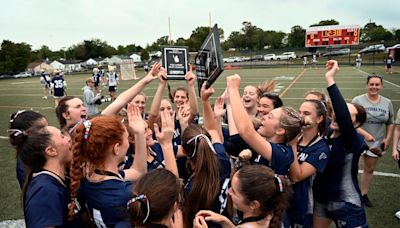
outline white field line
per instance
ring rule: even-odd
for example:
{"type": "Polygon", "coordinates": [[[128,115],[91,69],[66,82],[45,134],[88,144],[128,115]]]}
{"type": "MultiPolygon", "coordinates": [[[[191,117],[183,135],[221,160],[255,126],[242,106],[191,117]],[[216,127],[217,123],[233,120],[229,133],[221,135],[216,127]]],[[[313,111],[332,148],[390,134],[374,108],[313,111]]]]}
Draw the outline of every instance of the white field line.
{"type": "MultiPolygon", "coordinates": [[[[398,88],[400,88],[400,85],[398,85],[389,81],[388,81],[384,79],[383,80],[384,82],[392,85],[398,88]]],[[[357,70],[362,73],[366,75],[370,75],[370,74],[362,70],[354,68],[357,70]]]]}

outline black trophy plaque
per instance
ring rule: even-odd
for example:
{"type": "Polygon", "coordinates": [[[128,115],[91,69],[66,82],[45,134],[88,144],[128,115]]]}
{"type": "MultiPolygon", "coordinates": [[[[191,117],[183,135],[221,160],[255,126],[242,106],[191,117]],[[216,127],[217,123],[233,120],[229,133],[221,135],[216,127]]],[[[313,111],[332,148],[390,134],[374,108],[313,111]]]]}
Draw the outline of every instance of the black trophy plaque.
{"type": "Polygon", "coordinates": [[[220,36],[217,24],[215,24],[211,31],[206,38],[201,46],[195,59],[196,69],[196,74],[198,83],[199,93],[202,85],[205,80],[206,82],[206,88],[209,88],[223,71],[224,68],[220,42],[220,36]]]}
{"type": "Polygon", "coordinates": [[[186,47],[167,46],[169,47],[163,47],[162,50],[162,64],[165,69],[167,73],[168,80],[183,80],[185,79],[185,75],[188,71],[188,51],[187,47],[186,47]]]}

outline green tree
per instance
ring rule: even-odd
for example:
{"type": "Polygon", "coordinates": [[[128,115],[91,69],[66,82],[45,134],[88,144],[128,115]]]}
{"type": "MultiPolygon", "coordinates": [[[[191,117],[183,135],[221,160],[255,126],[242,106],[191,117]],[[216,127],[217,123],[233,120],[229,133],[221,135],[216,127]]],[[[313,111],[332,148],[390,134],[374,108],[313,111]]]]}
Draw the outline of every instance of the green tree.
{"type": "Polygon", "coordinates": [[[8,40],[4,40],[1,45],[0,54],[0,73],[17,73],[25,70],[28,64],[31,60],[31,45],[24,43],[14,43],[8,40]]]}
{"type": "Polygon", "coordinates": [[[81,60],[85,60],[89,58],[96,58],[100,56],[105,57],[109,57],[117,53],[117,50],[113,47],[107,44],[108,43],[99,39],[93,39],[91,40],[84,40],[82,43],[75,45],[67,51],[69,57],[72,58],[81,60]]]}
{"type": "Polygon", "coordinates": [[[181,37],[177,39],[175,43],[176,46],[187,46],[187,40],[185,40],[185,39],[181,37]]]}
{"type": "Polygon", "coordinates": [[[146,47],[147,51],[159,51],[161,48],[161,46],[166,46],[170,44],[168,43],[169,39],[168,36],[163,36],[159,38],[154,42],[147,48],[146,47]]]}
{"type": "Polygon", "coordinates": [[[339,25],[339,22],[333,19],[329,20],[323,20],[316,24],[313,24],[309,26],[311,27],[322,26],[335,25],[339,25]]]}
{"type": "MultiPolygon", "coordinates": [[[[196,29],[192,31],[192,33],[186,42],[187,45],[185,46],[189,46],[189,50],[192,51],[198,51],[209,33],[210,33],[210,29],[209,27],[201,26],[202,27],[197,27],[196,29]]],[[[220,39],[223,39],[224,35],[224,32],[222,28],[219,28],[220,39]]]]}
{"type": "Polygon", "coordinates": [[[374,22],[368,22],[361,31],[361,35],[360,40],[364,42],[381,42],[386,40],[390,40],[393,38],[393,34],[382,26],[383,25],[378,25],[374,22]]]}
{"type": "Polygon", "coordinates": [[[288,46],[291,47],[304,47],[305,43],[305,29],[303,29],[300,25],[296,25],[291,28],[291,31],[288,36],[288,46]]]}
{"type": "Polygon", "coordinates": [[[150,56],[149,55],[149,51],[148,53],[147,49],[142,49],[141,52],[141,59],[144,60],[149,60],[150,56]]]}

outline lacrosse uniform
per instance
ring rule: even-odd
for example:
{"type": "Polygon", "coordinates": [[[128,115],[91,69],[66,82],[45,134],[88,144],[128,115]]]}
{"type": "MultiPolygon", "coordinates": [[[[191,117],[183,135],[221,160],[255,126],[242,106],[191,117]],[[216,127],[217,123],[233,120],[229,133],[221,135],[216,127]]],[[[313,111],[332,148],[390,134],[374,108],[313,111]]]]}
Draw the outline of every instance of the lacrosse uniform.
{"type": "Polygon", "coordinates": [[[52,78],[51,82],[53,86],[53,94],[54,98],[63,98],[65,95],[65,91],[66,83],[64,79],[61,75],[57,74],[52,78]]]}
{"type": "Polygon", "coordinates": [[[68,209],[68,205],[70,202],[70,193],[66,183],[55,174],[49,171],[42,171],[38,173],[34,173],[31,182],[29,183],[25,197],[24,206],[24,213],[26,226],[31,228],[54,227],[68,227],[67,219],[68,209]]]}
{"type": "Polygon", "coordinates": [[[393,67],[392,66],[392,65],[394,61],[393,58],[389,57],[385,60],[386,66],[388,69],[393,67]]]}
{"type": "Polygon", "coordinates": [[[114,92],[116,91],[116,87],[117,85],[119,80],[118,75],[114,72],[109,72],[108,75],[108,80],[109,92],[114,92]]]}
{"type": "MultiPolygon", "coordinates": [[[[312,217],[314,205],[314,201],[312,191],[313,180],[314,180],[316,174],[315,174],[299,182],[296,182],[293,186],[293,195],[290,206],[287,211],[287,212],[291,227],[304,227],[302,228],[312,227],[312,217]]],[[[304,162],[306,162],[314,167],[319,173],[323,172],[325,168],[327,163],[330,150],[325,139],[317,135],[316,137],[310,141],[309,145],[305,146],[298,146],[297,150],[298,156],[298,161],[301,165],[304,162]]]]}
{"type": "Polygon", "coordinates": [[[127,208],[127,203],[133,196],[132,192],[133,188],[132,182],[128,182],[115,175],[115,179],[110,179],[98,182],[92,182],[85,178],[81,183],[81,186],[79,190],[81,197],[85,203],[91,217],[97,227],[114,227],[117,223],[128,220],[126,208],[127,208]]]}
{"type": "Polygon", "coordinates": [[[252,160],[252,164],[266,165],[267,166],[274,170],[276,174],[281,175],[288,175],[290,166],[294,160],[294,158],[292,150],[289,144],[280,144],[270,143],[271,145],[272,152],[271,161],[269,161],[261,156],[262,155],[257,154],[256,158],[252,160]]]}
{"type": "Polygon", "coordinates": [[[341,132],[340,136],[336,138],[332,138],[330,133],[327,134],[328,142],[331,152],[326,168],[322,173],[317,173],[316,177],[314,181],[313,190],[315,203],[314,208],[314,214],[320,217],[332,219],[335,223],[337,227],[368,227],[365,212],[361,197],[361,193],[358,182],[358,165],[359,159],[363,151],[368,147],[365,143],[364,138],[359,134],[353,126],[352,120],[345,101],[340,92],[336,84],[327,88],[332,102],[337,122],[341,132]]]}
{"type": "MultiPolygon", "coordinates": [[[[375,138],[375,142],[366,142],[369,148],[379,148],[384,139],[386,135],[386,126],[394,123],[394,114],[392,102],[387,98],[380,95],[380,99],[378,103],[373,103],[368,100],[367,94],[363,94],[353,98],[352,102],[363,106],[366,112],[367,116],[366,122],[361,126],[365,130],[375,138]]],[[[367,149],[366,155],[373,157],[379,157],[367,149]]]]}
{"type": "Polygon", "coordinates": [[[95,73],[94,73],[92,77],[93,77],[94,85],[96,87],[98,87],[100,83],[101,75],[101,73],[99,72],[95,73]]]}
{"type": "Polygon", "coordinates": [[[41,76],[40,80],[41,82],[45,87],[46,88],[51,88],[51,80],[50,76],[46,73],[42,73],[41,76]]]}
{"type": "MultiPolygon", "coordinates": [[[[227,154],[223,145],[219,143],[214,143],[213,146],[215,150],[218,161],[219,161],[220,183],[221,188],[220,193],[215,200],[214,206],[211,210],[217,213],[222,214],[226,214],[226,210],[228,195],[228,190],[230,186],[231,163],[228,155],[227,154]]],[[[185,182],[184,189],[184,197],[187,198],[192,188],[192,179],[196,177],[193,175],[185,182]]]]}

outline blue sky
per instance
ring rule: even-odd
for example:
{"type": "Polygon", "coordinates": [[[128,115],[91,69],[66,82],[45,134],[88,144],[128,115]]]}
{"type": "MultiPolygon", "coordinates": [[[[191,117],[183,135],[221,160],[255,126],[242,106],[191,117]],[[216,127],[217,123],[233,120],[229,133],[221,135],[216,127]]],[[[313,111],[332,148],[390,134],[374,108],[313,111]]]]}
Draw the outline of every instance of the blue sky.
{"type": "Polygon", "coordinates": [[[217,23],[225,32],[225,38],[233,31],[239,31],[242,27],[241,23],[246,20],[265,30],[272,30],[288,32],[293,25],[299,25],[306,28],[310,25],[326,19],[335,19],[343,25],[358,25],[362,27],[370,20],[389,29],[400,28],[400,1],[389,1],[383,2],[368,0],[297,0],[203,0],[199,1],[181,0],[53,0],[0,0],[0,41],[6,39],[16,42],[25,42],[32,45],[33,50],[47,44],[53,51],[65,47],[69,47],[86,39],[98,38],[115,47],[119,45],[135,44],[143,46],[154,41],[161,36],[168,35],[168,16],[171,20],[172,39],[176,40],[178,37],[188,38],[194,29],[199,26],[208,26],[210,12],[212,24],[217,23]]]}

